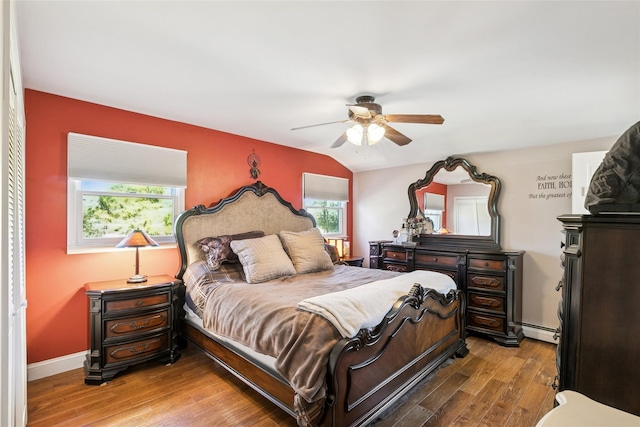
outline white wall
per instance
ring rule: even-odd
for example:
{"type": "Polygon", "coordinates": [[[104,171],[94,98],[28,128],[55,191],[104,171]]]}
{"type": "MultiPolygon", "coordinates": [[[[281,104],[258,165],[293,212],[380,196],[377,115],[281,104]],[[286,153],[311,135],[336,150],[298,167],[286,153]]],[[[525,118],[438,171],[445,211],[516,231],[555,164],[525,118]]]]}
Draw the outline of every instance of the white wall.
{"type": "MultiPolygon", "coordinates": [[[[562,275],[560,260],[562,235],[561,226],[557,219],[559,215],[571,212],[571,165],[572,153],[603,150],[609,150],[618,136],[533,148],[453,157],[464,157],[480,171],[499,177],[502,184],[498,210],[502,218],[501,231],[501,244],[504,249],[524,250],[523,293],[523,322],[530,337],[548,340],[558,325],[557,308],[560,297],[555,288],[562,275]]],[[[392,229],[398,229],[409,212],[408,186],[425,175],[433,163],[354,173],[354,239],[352,243],[352,254],[364,256],[368,267],[368,240],[392,240],[392,229]]]]}

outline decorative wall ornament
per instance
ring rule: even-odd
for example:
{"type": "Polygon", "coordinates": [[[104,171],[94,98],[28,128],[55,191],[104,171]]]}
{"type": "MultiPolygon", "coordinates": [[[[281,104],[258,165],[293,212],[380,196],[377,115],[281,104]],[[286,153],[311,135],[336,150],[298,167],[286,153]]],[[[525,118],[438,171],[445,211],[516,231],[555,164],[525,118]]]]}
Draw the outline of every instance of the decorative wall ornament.
{"type": "Polygon", "coordinates": [[[257,180],[261,171],[257,168],[260,164],[260,158],[255,154],[255,150],[254,149],[252,154],[248,156],[247,161],[250,167],[250,171],[251,177],[255,180],[257,180]]]}

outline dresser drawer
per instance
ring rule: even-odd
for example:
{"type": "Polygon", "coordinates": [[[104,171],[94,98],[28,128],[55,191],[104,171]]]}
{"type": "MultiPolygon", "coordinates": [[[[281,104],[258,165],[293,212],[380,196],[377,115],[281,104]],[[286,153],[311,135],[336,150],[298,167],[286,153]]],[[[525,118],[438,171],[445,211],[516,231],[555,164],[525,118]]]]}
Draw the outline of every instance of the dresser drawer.
{"type": "Polygon", "coordinates": [[[383,255],[385,259],[388,259],[398,261],[406,261],[407,259],[407,255],[406,251],[385,250],[384,255],[383,255]]]}
{"type": "Polygon", "coordinates": [[[474,293],[475,292],[469,292],[468,295],[470,308],[476,308],[495,311],[501,313],[505,313],[505,301],[504,297],[500,296],[491,295],[474,293]]]}
{"type": "Polygon", "coordinates": [[[420,270],[431,271],[439,273],[444,274],[452,278],[456,284],[457,286],[458,284],[458,271],[456,270],[444,270],[436,268],[434,268],[426,266],[416,266],[415,270],[420,270]]]}
{"type": "Polygon", "coordinates": [[[504,328],[505,322],[504,318],[487,314],[482,314],[474,312],[468,311],[468,326],[471,328],[479,328],[491,331],[500,333],[504,333],[504,328]]]}
{"type": "Polygon", "coordinates": [[[156,355],[163,352],[170,350],[170,332],[157,336],[141,340],[115,345],[105,346],[104,350],[105,358],[105,366],[116,363],[127,362],[133,360],[139,360],[156,355]]]}
{"type": "Polygon", "coordinates": [[[383,265],[384,269],[387,270],[397,272],[407,272],[408,268],[406,264],[394,264],[385,262],[383,265]]]}
{"type": "Polygon", "coordinates": [[[491,270],[504,273],[506,268],[506,261],[504,260],[480,259],[476,258],[469,258],[469,267],[475,269],[491,270]]]}
{"type": "Polygon", "coordinates": [[[111,339],[121,337],[126,337],[133,334],[139,334],[167,327],[169,327],[169,308],[164,311],[137,316],[128,317],[124,318],[105,321],[105,339],[111,339]]]}
{"type": "Polygon", "coordinates": [[[498,291],[505,291],[505,278],[502,276],[495,276],[476,274],[470,274],[468,277],[468,281],[467,288],[473,288],[484,289],[498,291]]]}
{"type": "Polygon", "coordinates": [[[458,263],[458,256],[451,255],[428,254],[416,252],[415,257],[415,264],[426,264],[438,266],[449,267],[456,267],[458,263]]]}
{"type": "Polygon", "coordinates": [[[166,293],[148,296],[142,296],[138,298],[115,300],[111,300],[105,301],[105,307],[104,314],[108,314],[119,311],[166,305],[170,305],[170,296],[169,292],[164,292],[166,293]]]}

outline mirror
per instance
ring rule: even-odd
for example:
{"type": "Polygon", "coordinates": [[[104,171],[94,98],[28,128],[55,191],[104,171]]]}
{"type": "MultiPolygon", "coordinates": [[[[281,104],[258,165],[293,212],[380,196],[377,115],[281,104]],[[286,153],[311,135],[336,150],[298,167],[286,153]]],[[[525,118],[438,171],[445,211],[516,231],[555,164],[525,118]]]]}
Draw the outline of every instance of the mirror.
{"type": "Polygon", "coordinates": [[[449,246],[464,246],[500,249],[499,233],[500,219],[497,209],[497,205],[500,188],[500,180],[496,177],[478,172],[476,168],[464,159],[451,157],[435,163],[423,178],[410,185],[408,191],[410,206],[409,218],[418,218],[421,233],[413,238],[422,245],[435,244],[449,246]]]}

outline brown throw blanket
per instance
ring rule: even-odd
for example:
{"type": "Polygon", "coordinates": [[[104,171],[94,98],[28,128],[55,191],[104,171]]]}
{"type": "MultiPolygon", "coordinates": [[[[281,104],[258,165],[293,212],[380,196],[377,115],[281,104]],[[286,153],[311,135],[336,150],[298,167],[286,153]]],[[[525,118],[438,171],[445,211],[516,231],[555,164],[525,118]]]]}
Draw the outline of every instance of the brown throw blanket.
{"type": "Polygon", "coordinates": [[[394,272],[336,265],[333,270],[286,277],[258,284],[236,283],[219,285],[209,292],[203,316],[204,327],[214,333],[233,339],[259,352],[276,358],[276,369],[290,384],[296,394],[295,405],[299,425],[315,425],[326,397],[326,387],[325,380],[329,354],[341,337],[339,332],[323,317],[296,309],[298,302],[311,297],[352,288],[378,280],[391,278],[399,274],[394,272]]]}

